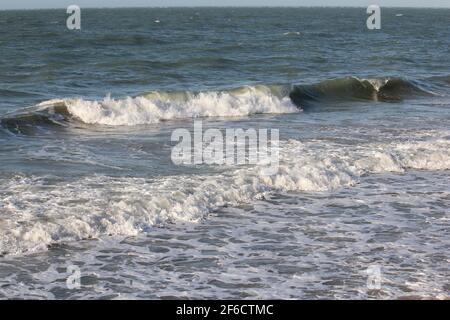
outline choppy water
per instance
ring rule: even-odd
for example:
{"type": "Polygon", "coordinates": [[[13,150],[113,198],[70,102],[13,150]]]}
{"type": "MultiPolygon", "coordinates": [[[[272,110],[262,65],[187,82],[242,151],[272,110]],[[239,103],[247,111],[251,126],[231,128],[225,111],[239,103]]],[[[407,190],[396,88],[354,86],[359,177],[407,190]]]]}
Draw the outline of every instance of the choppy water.
{"type": "Polygon", "coordinates": [[[76,32],[65,29],[65,10],[0,11],[0,298],[363,298],[449,298],[450,200],[450,49],[449,9],[382,9],[382,30],[370,31],[365,28],[366,9],[236,9],[148,9],[82,10],[82,31],[76,32]],[[171,163],[171,132],[182,127],[192,130],[194,118],[202,118],[204,128],[267,128],[280,130],[280,163],[277,175],[265,176],[258,165],[228,166],[182,166],[171,163]],[[66,284],[70,264],[81,268],[81,289],[69,289],[66,284]],[[369,289],[367,268],[381,268],[381,288],[369,289]]]}

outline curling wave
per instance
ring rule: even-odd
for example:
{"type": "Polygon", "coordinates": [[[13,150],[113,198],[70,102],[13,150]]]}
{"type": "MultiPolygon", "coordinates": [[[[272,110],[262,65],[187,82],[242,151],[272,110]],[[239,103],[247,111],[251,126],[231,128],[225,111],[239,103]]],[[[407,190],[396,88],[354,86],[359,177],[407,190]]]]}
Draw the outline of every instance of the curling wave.
{"type": "Polygon", "coordinates": [[[417,82],[395,77],[365,79],[354,77],[346,77],[324,81],[316,84],[308,85],[298,85],[294,87],[289,96],[295,104],[304,106],[316,102],[330,102],[341,101],[364,100],[392,102],[415,96],[429,96],[434,94],[432,92],[424,88],[417,82]]]}
{"type": "Polygon", "coordinates": [[[296,113],[309,106],[324,103],[361,100],[394,102],[411,97],[435,95],[425,84],[400,78],[382,78],[362,79],[355,77],[346,77],[323,81],[317,84],[305,85],[264,85],[246,86],[230,90],[194,92],[190,91],[156,91],[148,92],[138,96],[115,99],[108,96],[100,101],[77,98],[57,99],[45,101],[35,106],[7,115],[0,119],[1,126],[16,133],[26,133],[37,126],[54,125],[64,125],[72,121],[78,121],[88,124],[95,124],[113,126],[128,126],[152,124],[169,120],[205,117],[239,117],[257,114],[271,114],[296,113]]]}
{"type": "Polygon", "coordinates": [[[205,117],[234,117],[247,116],[255,114],[274,114],[299,112],[299,108],[292,103],[288,96],[289,88],[282,86],[259,86],[248,86],[230,90],[197,92],[183,91],[176,92],[156,91],[150,92],[134,97],[129,97],[122,99],[115,99],[108,96],[101,101],[91,101],[77,98],[46,101],[34,107],[22,110],[13,114],[8,115],[0,120],[3,126],[13,131],[18,131],[41,124],[61,125],[70,121],[80,121],[87,124],[96,124],[114,126],[127,126],[151,124],[169,120],[205,117]]]}

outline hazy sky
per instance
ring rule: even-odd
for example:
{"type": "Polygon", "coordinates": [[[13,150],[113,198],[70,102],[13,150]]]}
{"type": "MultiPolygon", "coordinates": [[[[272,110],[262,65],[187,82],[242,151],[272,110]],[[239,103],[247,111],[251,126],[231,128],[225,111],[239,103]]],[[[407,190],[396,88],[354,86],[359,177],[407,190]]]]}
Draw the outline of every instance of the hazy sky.
{"type": "Polygon", "coordinates": [[[377,4],[381,6],[433,7],[450,7],[450,0],[349,0],[226,0],[228,1],[220,0],[126,0],[64,0],[0,0],[0,9],[15,9],[38,8],[64,8],[71,4],[76,4],[82,7],[95,7],[150,6],[246,6],[366,6],[373,4],[377,4]]]}

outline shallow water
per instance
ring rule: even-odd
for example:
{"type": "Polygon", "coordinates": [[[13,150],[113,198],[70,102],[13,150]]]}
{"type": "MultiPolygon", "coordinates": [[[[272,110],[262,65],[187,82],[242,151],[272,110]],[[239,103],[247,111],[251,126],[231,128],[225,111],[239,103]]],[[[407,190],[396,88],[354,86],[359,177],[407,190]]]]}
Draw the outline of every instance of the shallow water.
{"type": "Polygon", "coordinates": [[[284,298],[448,298],[449,282],[450,131],[449,96],[449,10],[384,9],[382,30],[367,31],[365,9],[145,9],[83,10],[82,32],[65,30],[65,11],[0,11],[0,164],[0,298],[284,298]],[[259,165],[175,165],[171,160],[171,132],[182,127],[193,131],[194,119],[203,121],[203,129],[280,129],[279,170],[274,176],[264,175],[259,165]],[[79,266],[82,288],[69,290],[67,266],[79,266]],[[368,269],[380,269],[380,288],[370,288],[368,269]]]}

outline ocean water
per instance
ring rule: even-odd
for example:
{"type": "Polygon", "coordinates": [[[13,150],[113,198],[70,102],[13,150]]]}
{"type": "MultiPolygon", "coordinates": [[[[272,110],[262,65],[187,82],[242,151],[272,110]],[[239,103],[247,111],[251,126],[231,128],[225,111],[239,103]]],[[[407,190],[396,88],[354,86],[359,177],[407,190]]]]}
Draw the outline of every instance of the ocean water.
{"type": "Polygon", "coordinates": [[[0,11],[0,298],[102,299],[231,298],[275,299],[396,298],[450,298],[450,273],[450,9],[382,9],[382,30],[367,30],[365,8],[170,8],[162,9],[82,9],[81,31],[67,30],[65,10],[0,11]],[[279,170],[274,176],[263,175],[259,165],[176,165],[171,161],[172,133],[181,127],[193,131],[194,120],[202,120],[204,129],[279,129],[279,170]],[[81,287],[70,288],[74,267],[79,271],[81,287]],[[373,270],[379,270],[373,287],[373,270]]]}

